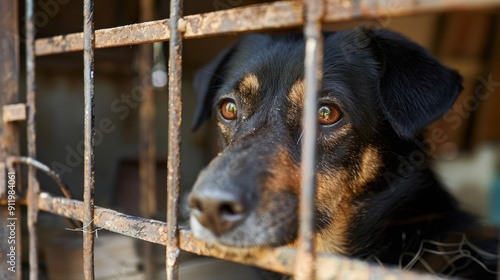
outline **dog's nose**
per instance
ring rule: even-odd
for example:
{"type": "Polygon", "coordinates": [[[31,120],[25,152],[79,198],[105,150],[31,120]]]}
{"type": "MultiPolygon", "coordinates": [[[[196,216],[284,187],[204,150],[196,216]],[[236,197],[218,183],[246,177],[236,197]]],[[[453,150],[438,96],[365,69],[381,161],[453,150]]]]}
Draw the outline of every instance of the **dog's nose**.
{"type": "Polygon", "coordinates": [[[215,191],[194,191],[189,197],[189,205],[192,210],[195,217],[203,226],[213,232],[214,235],[219,236],[230,231],[232,229],[245,219],[248,208],[248,203],[246,200],[244,195],[233,192],[215,191]]]}

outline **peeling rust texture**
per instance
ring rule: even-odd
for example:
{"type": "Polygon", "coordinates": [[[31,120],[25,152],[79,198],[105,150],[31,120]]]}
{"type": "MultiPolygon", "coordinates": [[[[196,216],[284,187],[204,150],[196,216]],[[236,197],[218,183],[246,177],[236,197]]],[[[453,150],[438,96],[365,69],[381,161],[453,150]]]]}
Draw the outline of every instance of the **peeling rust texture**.
{"type": "MultiPolygon", "coordinates": [[[[301,1],[279,1],[271,3],[255,5],[208,13],[183,17],[185,24],[185,32],[183,38],[188,39],[238,32],[259,31],[282,28],[289,28],[301,26],[304,22],[303,15],[303,7],[301,1]]],[[[397,17],[435,12],[456,11],[489,8],[500,6],[500,0],[402,0],[398,1],[376,0],[361,0],[357,1],[345,0],[325,0],[325,15],[323,23],[332,23],[352,20],[397,17]]],[[[96,32],[96,48],[106,48],[149,43],[170,40],[168,19],[148,22],[98,30],[96,32]]],[[[83,51],[83,33],[73,33],[40,39],[36,40],[36,55],[40,56],[61,53],[79,51],[83,51]]]]}
{"type": "Polygon", "coordinates": [[[490,8],[500,5],[500,0],[408,0],[399,0],[395,1],[381,0],[360,0],[356,1],[348,0],[326,0],[326,2],[324,22],[335,22],[362,19],[381,19],[438,12],[447,12],[468,10],[490,8]]]}
{"type": "MultiPolygon", "coordinates": [[[[132,45],[150,43],[160,41],[165,41],[169,39],[170,35],[169,36],[168,20],[159,20],[142,23],[134,24],[112,28],[97,30],[95,32],[95,48],[101,48],[125,46],[132,45]]],[[[36,54],[40,56],[45,55],[60,53],[79,51],[83,51],[83,33],[74,33],[70,34],[46,38],[36,40],[36,54]]]]}
{"type": "Polygon", "coordinates": [[[315,262],[316,257],[314,250],[315,246],[314,237],[314,213],[315,197],[314,192],[315,188],[316,176],[315,168],[316,164],[317,115],[317,108],[318,92],[321,88],[322,74],[322,66],[323,44],[321,28],[321,21],[324,14],[324,0],[304,0],[305,14],[304,36],[305,38],[305,61],[304,59],[306,97],[304,101],[303,123],[304,131],[302,146],[302,153],[301,172],[302,174],[300,204],[300,216],[299,235],[294,278],[298,280],[316,279],[315,262]]]}
{"type": "MultiPolygon", "coordinates": [[[[153,220],[145,219],[128,215],[109,209],[99,207],[95,207],[94,223],[97,229],[105,229],[131,237],[154,243],[165,245],[166,241],[165,228],[165,223],[153,220]]],[[[58,197],[54,197],[47,193],[42,192],[39,197],[39,201],[40,209],[44,211],[81,221],[83,220],[83,209],[84,203],[80,201],[58,197]]]]}
{"type": "MultiPolygon", "coordinates": [[[[246,253],[238,253],[225,250],[213,244],[196,239],[188,229],[180,229],[180,249],[189,252],[200,255],[214,257],[244,264],[251,265],[281,273],[292,274],[294,270],[296,249],[290,247],[264,248],[250,250],[246,253]]],[[[383,267],[358,260],[351,259],[341,256],[323,253],[319,253],[316,260],[317,279],[395,279],[408,280],[413,279],[417,280],[440,279],[434,276],[402,271],[391,268],[383,267]]],[[[150,219],[146,219],[129,215],[105,208],[95,207],[94,223],[98,231],[104,229],[141,240],[163,245],[167,244],[167,236],[166,223],[150,219]]],[[[47,193],[42,192],[39,197],[39,206],[40,210],[82,221],[83,211],[84,204],[80,201],[68,199],[61,197],[54,197],[47,193]]]]}
{"type": "Polygon", "coordinates": [[[267,4],[253,5],[250,6],[197,15],[186,16],[184,19],[186,22],[186,27],[185,38],[192,38],[203,37],[208,35],[212,35],[229,33],[254,31],[279,28],[296,27],[303,23],[302,4],[298,1],[280,1],[267,4]]]}
{"type": "Polygon", "coordinates": [[[84,62],[84,193],[83,222],[84,226],[83,231],[83,265],[84,279],[91,280],[95,279],[94,266],[94,224],[93,220],[94,214],[95,161],[94,163],[95,145],[95,121],[94,110],[95,106],[94,91],[94,48],[95,40],[93,16],[94,12],[94,5],[93,0],[84,0],[83,4],[84,44],[84,50],[83,54],[84,62]]]}
{"type": "MultiPolygon", "coordinates": [[[[27,124],[27,153],[30,158],[36,159],[36,95],[35,72],[35,33],[34,0],[26,1],[26,24],[25,22],[26,32],[26,106],[28,115],[27,124]]],[[[28,192],[27,196],[28,206],[28,214],[29,248],[29,259],[30,279],[35,280],[39,278],[38,255],[38,239],[37,235],[38,211],[37,197],[40,191],[39,184],[36,178],[36,169],[30,165],[28,168],[28,192]]]]}
{"type": "Polygon", "coordinates": [[[181,136],[182,108],[182,34],[179,28],[179,23],[182,17],[183,7],[183,0],[171,0],[170,5],[170,31],[168,74],[169,105],[168,140],[167,184],[167,219],[166,234],[167,238],[166,247],[166,272],[167,280],[178,280],[178,275],[179,238],[178,225],[179,200],[180,178],[180,158],[181,136]]]}

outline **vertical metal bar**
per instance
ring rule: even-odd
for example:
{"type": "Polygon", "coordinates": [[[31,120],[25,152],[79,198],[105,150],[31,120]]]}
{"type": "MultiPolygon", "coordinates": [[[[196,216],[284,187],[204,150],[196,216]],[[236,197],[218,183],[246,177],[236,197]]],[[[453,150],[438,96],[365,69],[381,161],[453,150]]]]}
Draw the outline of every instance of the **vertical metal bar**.
{"type": "Polygon", "coordinates": [[[94,236],[93,232],[94,226],[93,222],[94,212],[94,191],[95,181],[94,174],[95,170],[94,159],[95,136],[94,103],[94,49],[95,39],[93,19],[94,7],[93,0],[84,0],[84,9],[83,13],[84,19],[84,76],[84,210],[83,223],[84,227],[83,236],[83,252],[84,278],[87,280],[94,279],[94,236]]]}
{"type": "MultiPolygon", "coordinates": [[[[153,44],[145,44],[140,46],[138,58],[140,83],[142,84],[144,98],[140,106],[139,113],[140,120],[139,129],[139,150],[140,158],[139,162],[140,184],[140,204],[141,216],[147,218],[151,218],[157,210],[156,205],[156,137],[155,124],[156,110],[154,100],[154,91],[151,82],[151,73],[153,65],[153,44]]],[[[154,279],[155,273],[155,259],[153,255],[153,244],[149,242],[143,242],[143,260],[145,271],[145,279],[154,279]]],[[[146,22],[154,19],[154,0],[142,0],[140,3],[140,22],[146,22]]]]}
{"type": "MultiPolygon", "coordinates": [[[[35,159],[36,157],[36,131],[35,127],[36,111],[36,101],[35,68],[35,36],[34,13],[34,0],[27,0],[26,5],[26,67],[27,75],[26,79],[27,87],[27,109],[28,113],[27,128],[27,144],[28,156],[35,159]]],[[[28,219],[29,241],[30,250],[29,251],[30,279],[34,280],[38,279],[38,261],[37,234],[38,206],[38,202],[39,186],[36,177],[36,169],[30,166],[28,169],[28,219]]]]}
{"type": "MultiPolygon", "coordinates": [[[[0,44],[0,87],[3,91],[0,95],[0,109],[5,105],[19,103],[19,32],[18,21],[19,19],[18,0],[5,0],[0,2],[0,44]]],[[[5,242],[11,234],[10,230],[7,226],[10,221],[8,219],[13,218],[10,214],[7,207],[0,207],[0,279],[11,280],[18,279],[22,279],[21,273],[22,269],[21,265],[22,261],[21,250],[21,213],[16,202],[16,241],[15,248],[16,246],[14,271],[8,269],[12,267],[10,261],[11,248],[12,244],[5,242]]],[[[9,155],[19,155],[20,150],[19,133],[19,127],[17,122],[4,122],[3,118],[3,114],[0,114],[0,161],[4,161],[9,155]]],[[[18,181],[17,187],[17,191],[21,192],[18,181]]],[[[8,184],[5,180],[2,184],[8,184]]]]}
{"type": "Polygon", "coordinates": [[[178,279],[178,257],[180,252],[179,245],[178,218],[178,210],[180,179],[180,149],[181,143],[182,103],[181,95],[182,83],[182,18],[183,0],[171,0],[170,5],[170,14],[169,27],[170,31],[169,52],[169,106],[168,145],[167,180],[168,195],[167,200],[167,229],[166,264],[166,274],[168,280],[174,280],[178,279]]]}
{"type": "Polygon", "coordinates": [[[296,259],[295,279],[315,279],[315,254],[314,249],[315,245],[314,234],[314,205],[316,177],[315,173],[316,155],[317,125],[317,109],[318,91],[320,90],[322,82],[322,57],[323,45],[320,20],[323,14],[323,0],[304,0],[305,14],[305,22],[304,31],[306,47],[305,52],[305,81],[306,95],[304,103],[303,122],[303,127],[304,133],[302,147],[302,173],[300,207],[300,216],[299,241],[296,259]]]}

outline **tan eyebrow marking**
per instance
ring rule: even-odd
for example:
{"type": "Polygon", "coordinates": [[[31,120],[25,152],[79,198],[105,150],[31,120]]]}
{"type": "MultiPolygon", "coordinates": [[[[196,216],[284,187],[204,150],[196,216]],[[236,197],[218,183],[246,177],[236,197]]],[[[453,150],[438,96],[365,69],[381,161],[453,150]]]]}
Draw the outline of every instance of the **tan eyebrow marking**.
{"type": "Polygon", "coordinates": [[[305,92],[305,82],[302,78],[301,80],[296,81],[292,86],[287,96],[287,100],[291,103],[293,104],[302,105],[304,100],[305,92]]]}
{"type": "Polygon", "coordinates": [[[361,168],[358,179],[360,185],[365,185],[371,181],[375,180],[377,176],[379,170],[382,164],[381,159],[375,148],[368,147],[365,151],[362,157],[361,168]]]}
{"type": "Polygon", "coordinates": [[[240,83],[238,85],[238,90],[243,93],[253,93],[259,90],[260,86],[259,80],[255,74],[246,74],[248,75],[244,76],[240,83]]]}

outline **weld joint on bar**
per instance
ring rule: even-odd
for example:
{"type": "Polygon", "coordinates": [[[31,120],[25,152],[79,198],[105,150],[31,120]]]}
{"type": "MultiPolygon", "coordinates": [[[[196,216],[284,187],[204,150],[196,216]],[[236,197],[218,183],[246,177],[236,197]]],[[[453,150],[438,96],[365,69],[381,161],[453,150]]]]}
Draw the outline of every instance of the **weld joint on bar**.
{"type": "Polygon", "coordinates": [[[187,21],[183,18],[179,18],[177,26],[178,31],[180,32],[181,36],[186,32],[187,28],[187,21]]]}

